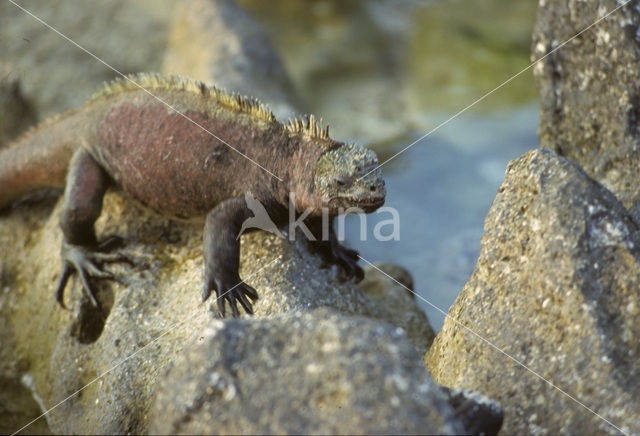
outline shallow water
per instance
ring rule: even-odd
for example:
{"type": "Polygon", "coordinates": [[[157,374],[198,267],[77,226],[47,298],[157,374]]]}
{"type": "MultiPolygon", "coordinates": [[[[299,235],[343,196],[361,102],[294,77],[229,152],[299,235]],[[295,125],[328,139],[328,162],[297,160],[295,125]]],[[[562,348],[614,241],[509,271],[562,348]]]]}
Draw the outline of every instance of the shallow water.
{"type": "MultiPolygon", "coordinates": [[[[383,161],[528,66],[530,62],[530,42],[537,2],[526,0],[415,1],[410,0],[340,1],[299,2],[295,0],[272,2],[240,0],[264,25],[291,75],[302,109],[322,117],[330,123],[333,137],[357,142],[374,148],[383,161]]],[[[446,312],[472,272],[479,253],[484,219],[501,181],[508,161],[537,146],[538,106],[532,72],[527,71],[393,160],[383,168],[388,190],[387,205],[397,209],[400,219],[400,240],[383,242],[372,240],[375,223],[391,218],[389,214],[374,214],[367,217],[367,241],[360,241],[360,218],[353,216],[347,217],[345,229],[347,242],[361,251],[362,257],[375,262],[392,262],[408,267],[415,279],[415,290],[426,300],[446,312]]],[[[421,305],[438,331],[445,317],[421,299],[421,305]]]]}

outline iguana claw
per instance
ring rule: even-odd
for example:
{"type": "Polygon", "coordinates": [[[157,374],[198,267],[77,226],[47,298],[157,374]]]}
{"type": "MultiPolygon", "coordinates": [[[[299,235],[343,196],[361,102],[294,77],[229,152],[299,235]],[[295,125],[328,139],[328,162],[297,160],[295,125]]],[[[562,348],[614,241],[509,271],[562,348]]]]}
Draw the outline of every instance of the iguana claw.
{"type": "Polygon", "coordinates": [[[358,251],[343,246],[336,240],[332,238],[328,241],[320,241],[319,246],[323,259],[328,265],[339,265],[343,272],[346,280],[354,278],[356,283],[361,281],[364,277],[364,271],[357,263],[359,259],[358,251]]]}
{"type": "Polygon", "coordinates": [[[64,295],[64,291],[69,279],[74,272],[78,273],[81,280],[84,290],[94,306],[102,310],[93,290],[90,282],[90,278],[106,279],[121,282],[119,278],[101,268],[101,264],[108,262],[120,262],[133,263],[128,257],[120,253],[115,253],[101,252],[85,246],[70,244],[63,240],[61,251],[61,256],[63,264],[62,272],[55,291],[55,298],[62,307],[65,308],[63,299],[64,295]]]}
{"type": "Polygon", "coordinates": [[[229,303],[233,317],[238,317],[240,314],[237,305],[238,301],[247,314],[253,314],[252,302],[258,299],[258,294],[253,288],[242,281],[238,276],[231,278],[232,274],[227,274],[228,277],[218,277],[206,280],[203,295],[203,301],[207,300],[211,294],[211,290],[215,288],[217,305],[221,316],[224,317],[226,313],[225,300],[229,303]]]}

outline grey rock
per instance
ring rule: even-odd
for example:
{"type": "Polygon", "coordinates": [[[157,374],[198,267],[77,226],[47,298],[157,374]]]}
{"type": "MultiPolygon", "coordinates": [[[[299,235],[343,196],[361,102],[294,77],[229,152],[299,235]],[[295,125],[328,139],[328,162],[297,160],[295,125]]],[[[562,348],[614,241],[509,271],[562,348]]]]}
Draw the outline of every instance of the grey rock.
{"type": "Polygon", "coordinates": [[[446,397],[424,370],[418,354],[401,330],[363,318],[345,316],[327,309],[319,309],[308,313],[291,313],[267,320],[237,320],[210,324],[197,342],[178,356],[158,386],[155,402],[150,412],[150,433],[260,434],[300,434],[461,433],[465,430],[453,417],[453,410],[447,402],[446,397]]]}
{"type": "Polygon", "coordinates": [[[410,273],[404,268],[398,265],[390,264],[377,264],[376,267],[380,270],[370,266],[364,266],[365,278],[357,285],[375,303],[377,318],[384,320],[392,324],[403,328],[416,347],[420,354],[424,354],[432,343],[435,336],[434,332],[425,314],[420,308],[415,299],[415,294],[405,288],[413,290],[413,279],[410,273]]]}
{"type": "Polygon", "coordinates": [[[461,389],[454,389],[443,387],[443,390],[447,396],[449,404],[453,407],[455,416],[461,421],[465,428],[466,433],[476,435],[493,435],[498,434],[503,422],[504,416],[504,412],[501,405],[497,402],[478,392],[461,389]]]}
{"type": "Polygon", "coordinates": [[[19,79],[12,74],[9,67],[0,62],[0,148],[6,145],[29,127],[37,122],[37,114],[34,106],[24,95],[22,91],[19,79]]]}
{"type": "MultiPolygon", "coordinates": [[[[640,38],[638,30],[640,11],[637,3],[631,2],[546,58],[533,69],[540,92],[541,114],[539,132],[542,147],[548,148],[579,163],[589,175],[611,190],[627,208],[640,201],[640,173],[637,169],[640,158],[640,82],[637,77],[640,72],[640,38]]],[[[583,2],[556,0],[543,0],[540,4],[533,36],[532,59],[539,59],[589,26],[622,3],[611,0],[598,0],[583,2]]]]}
{"type": "Polygon", "coordinates": [[[424,359],[434,379],[443,385],[479,391],[500,402],[505,410],[504,434],[617,434],[621,432],[569,397],[573,397],[620,429],[632,434],[640,431],[640,285],[640,228],[612,193],[589,177],[577,165],[549,150],[537,150],[509,163],[505,179],[487,215],[479,260],[474,272],[449,312],[449,317],[424,359]],[[461,323],[565,392],[560,392],[463,327],[461,323]]]}
{"type": "Polygon", "coordinates": [[[258,22],[231,0],[196,0],[178,2],[175,7],[163,69],[166,73],[179,74],[198,79],[226,90],[258,98],[268,105],[279,119],[286,119],[294,112],[295,101],[290,80],[276,52],[270,44],[267,36],[258,22]]]}
{"type": "MultiPolygon", "coordinates": [[[[123,73],[158,71],[161,65],[163,51],[167,40],[167,30],[174,4],[174,0],[138,0],[132,1],[118,0],[106,2],[87,2],[80,0],[53,0],[48,2],[30,1],[18,2],[21,6],[101,59],[123,73]]],[[[64,110],[82,105],[102,82],[113,79],[118,74],[9,2],[0,2],[0,52],[2,59],[10,64],[12,76],[19,77],[24,95],[37,109],[39,114],[44,118],[64,110]]]]}

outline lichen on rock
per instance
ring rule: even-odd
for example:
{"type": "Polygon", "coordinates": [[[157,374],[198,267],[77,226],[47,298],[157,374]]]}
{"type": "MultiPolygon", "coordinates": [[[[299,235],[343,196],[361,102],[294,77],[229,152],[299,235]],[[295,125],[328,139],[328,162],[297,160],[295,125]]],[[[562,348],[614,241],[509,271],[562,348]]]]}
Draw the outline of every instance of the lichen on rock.
{"type": "Polygon", "coordinates": [[[638,80],[638,66],[640,61],[639,12],[636,2],[628,3],[587,31],[574,38],[578,34],[621,4],[613,0],[600,0],[584,2],[547,0],[539,7],[532,43],[532,61],[547,56],[532,68],[540,91],[541,113],[539,132],[542,147],[549,148],[581,165],[589,175],[611,190],[627,208],[631,207],[640,201],[640,173],[637,169],[640,158],[640,84],[638,80]],[[555,52],[550,53],[571,37],[571,41],[555,52]]]}

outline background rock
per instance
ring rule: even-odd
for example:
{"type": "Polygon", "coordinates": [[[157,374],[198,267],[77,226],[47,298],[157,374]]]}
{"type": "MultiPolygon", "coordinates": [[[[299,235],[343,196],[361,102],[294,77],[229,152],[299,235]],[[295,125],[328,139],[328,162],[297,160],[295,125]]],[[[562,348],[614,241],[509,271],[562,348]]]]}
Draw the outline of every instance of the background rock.
{"type": "Polygon", "coordinates": [[[378,317],[403,328],[411,339],[418,351],[422,354],[426,352],[433,341],[435,335],[424,312],[420,308],[416,302],[415,295],[393,280],[394,279],[413,290],[413,280],[409,272],[401,266],[390,264],[378,264],[377,266],[382,272],[368,265],[364,267],[366,276],[358,285],[363,292],[376,303],[379,313],[378,317]],[[394,278],[389,278],[385,273],[394,278]],[[380,312],[383,307],[385,312],[380,312]]]}
{"type": "MultiPolygon", "coordinates": [[[[46,2],[32,1],[17,2],[23,7],[124,74],[159,71],[167,38],[167,29],[173,6],[174,0],[147,0],[96,2],[89,6],[82,0],[54,0],[46,2]]],[[[9,2],[1,2],[0,7],[0,51],[3,60],[10,62],[13,76],[19,78],[25,97],[34,104],[43,118],[84,103],[102,82],[111,80],[117,76],[115,72],[9,2]]]]}
{"type": "Polygon", "coordinates": [[[597,433],[619,434],[617,430],[460,326],[454,319],[471,329],[625,431],[633,434],[640,429],[640,342],[640,240],[639,227],[611,193],[586,175],[578,166],[548,150],[530,152],[509,164],[505,180],[486,218],[480,258],[473,274],[450,310],[448,319],[424,359],[436,381],[447,386],[477,390],[501,402],[505,410],[504,434],[587,434],[597,433]]]}
{"type": "Polygon", "coordinates": [[[411,31],[410,19],[417,3],[413,0],[344,1],[334,0],[308,3],[291,0],[268,2],[257,0],[238,0],[239,4],[251,12],[264,27],[281,56],[293,83],[295,95],[300,97],[299,110],[303,113],[313,113],[330,125],[332,137],[342,140],[350,140],[367,145],[405,137],[410,126],[406,94],[407,41],[411,31]]]}
{"type": "Polygon", "coordinates": [[[419,356],[401,331],[363,318],[347,317],[327,309],[321,309],[305,314],[288,314],[267,320],[218,322],[209,325],[197,343],[191,346],[178,357],[160,384],[155,402],[150,412],[150,433],[233,434],[337,434],[360,434],[463,433],[464,429],[456,420],[443,392],[432,381],[422,366],[419,356]]]}
{"type": "MultiPolygon", "coordinates": [[[[627,208],[640,201],[640,173],[637,168],[640,157],[640,57],[640,40],[638,29],[640,22],[640,11],[636,2],[631,2],[545,59],[533,68],[540,92],[541,114],[539,133],[542,147],[549,148],[579,163],[587,173],[612,191],[627,208]]],[[[612,0],[579,1],[545,0],[540,3],[533,38],[533,59],[539,59],[622,3],[612,0]]]]}
{"type": "Polygon", "coordinates": [[[35,108],[23,95],[18,78],[13,76],[9,68],[5,66],[0,62],[0,148],[7,144],[30,126],[36,123],[37,115],[35,108]]]}
{"type": "Polygon", "coordinates": [[[258,98],[268,105],[280,120],[286,120],[294,111],[294,99],[290,80],[277,54],[268,41],[267,36],[260,25],[243,9],[230,0],[196,0],[177,3],[174,11],[163,69],[167,73],[184,75],[227,90],[258,98]]]}

